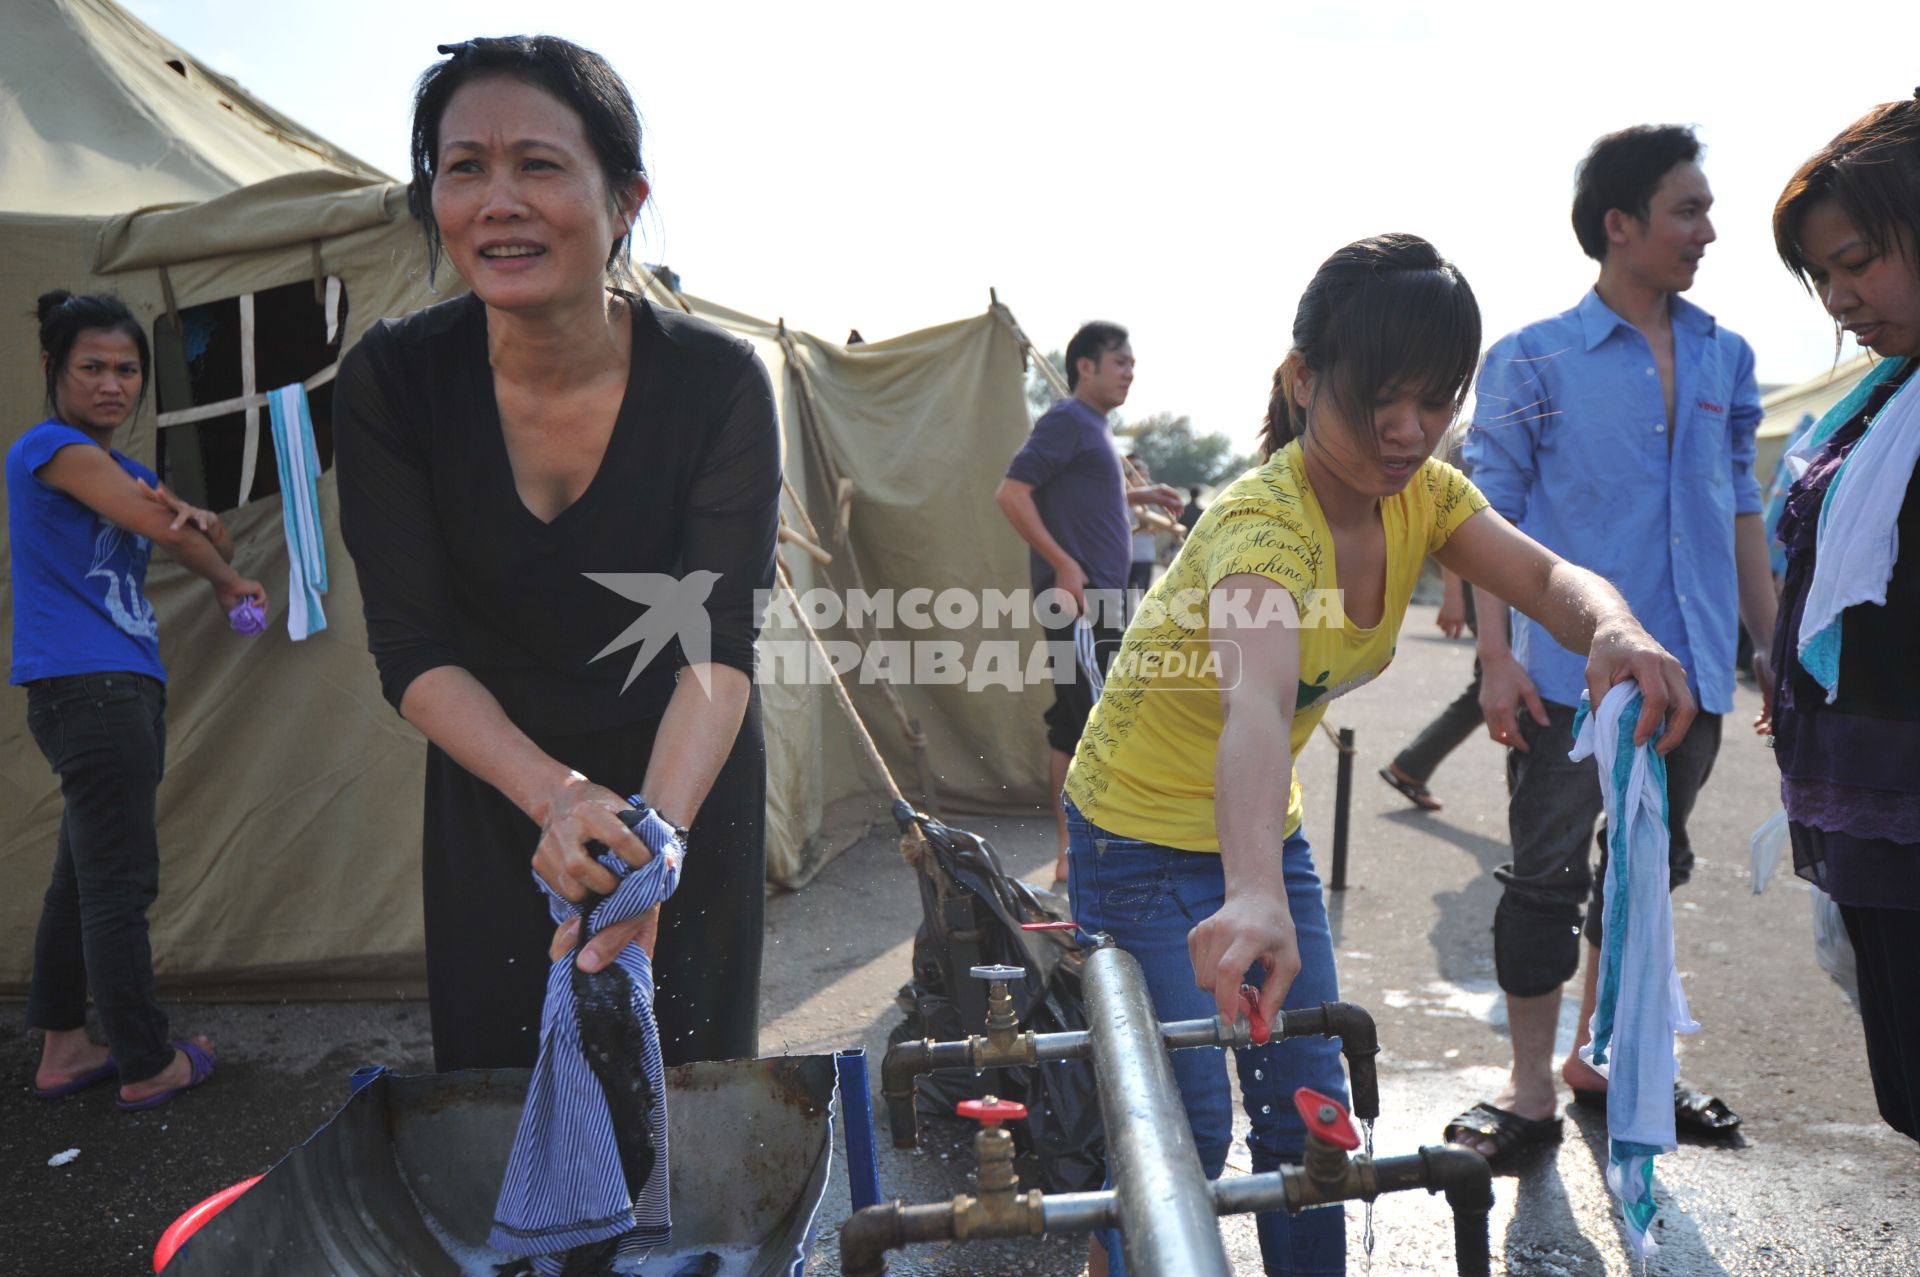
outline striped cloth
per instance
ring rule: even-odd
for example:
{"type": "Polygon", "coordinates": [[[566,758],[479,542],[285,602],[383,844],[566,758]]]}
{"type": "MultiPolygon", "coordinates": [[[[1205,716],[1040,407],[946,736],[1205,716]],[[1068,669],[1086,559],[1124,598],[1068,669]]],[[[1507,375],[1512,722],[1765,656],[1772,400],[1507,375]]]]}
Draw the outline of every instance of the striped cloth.
{"type": "MultiPolygon", "coordinates": [[[[553,963],[548,977],[539,1053],[496,1207],[489,1245],[512,1258],[530,1258],[539,1274],[559,1274],[573,1248],[611,1242],[619,1255],[612,1271],[636,1271],[646,1252],[670,1237],[664,1069],[653,1012],[651,960],[637,944],[628,944],[610,965],[593,974],[578,970],[572,953],[553,963]]],[[[557,924],[583,914],[582,941],[608,926],[635,918],[670,896],[678,885],[683,849],[673,827],[636,797],[633,810],[620,814],[654,853],[647,865],[635,870],[610,852],[597,858],[622,881],[612,896],[577,907],[548,889],[550,913],[557,924]]]]}
{"type": "Polygon", "coordinates": [[[1074,633],[1074,639],[1077,664],[1088,682],[1093,700],[1097,701],[1103,692],[1104,677],[1096,646],[1096,630],[1086,613],[1082,612],[1076,622],[1074,633]]]}
{"type": "Polygon", "coordinates": [[[1697,1032],[1675,964],[1669,881],[1669,820],[1665,763],[1650,743],[1635,747],[1633,736],[1643,697],[1631,680],[1613,686],[1594,713],[1583,694],[1570,759],[1595,758],[1604,798],[1609,857],[1603,888],[1603,940],[1597,1001],[1581,1058],[1607,1077],[1608,1187],[1620,1201],[1628,1239],[1636,1257],[1644,1259],[1657,1249],[1651,1226],[1658,1210],[1653,1191],[1654,1157],[1677,1148],[1674,1098],[1677,1070],[1675,1034],[1697,1032]]]}

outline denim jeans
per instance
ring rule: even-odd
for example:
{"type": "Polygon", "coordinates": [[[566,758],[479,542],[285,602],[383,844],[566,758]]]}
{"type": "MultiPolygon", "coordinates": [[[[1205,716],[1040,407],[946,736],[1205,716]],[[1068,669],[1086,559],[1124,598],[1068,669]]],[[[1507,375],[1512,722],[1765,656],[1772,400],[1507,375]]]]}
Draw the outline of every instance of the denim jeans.
{"type": "Polygon", "coordinates": [[[88,992],[124,1082],[144,1081],[172,1063],[167,1018],[155,995],[146,913],[158,892],[159,861],[155,820],[157,789],[165,764],[165,685],[145,674],[117,672],[76,675],[36,681],[28,686],[28,721],[32,736],[60,779],[64,805],[55,858],[36,937],[26,1021],[37,1028],[62,1031],[84,1027],[88,992]]]}
{"type": "MultiPolygon", "coordinates": [[[[1071,901],[1082,930],[1106,932],[1140,963],[1156,1012],[1162,1020],[1209,1018],[1218,1013],[1211,993],[1196,986],[1187,944],[1189,929],[1218,910],[1224,902],[1224,879],[1219,855],[1183,851],[1117,836],[1090,823],[1067,801],[1071,901]]],[[[1301,1160],[1306,1131],[1292,1100],[1295,1089],[1306,1086],[1346,1102],[1347,1090],[1338,1045],[1325,1037],[1275,1042],[1234,1052],[1243,1101],[1253,1129],[1247,1141],[1254,1171],[1265,1172],[1301,1160]]],[[[1283,845],[1283,871],[1303,967],[1282,1004],[1287,1009],[1309,1008],[1338,1000],[1337,979],[1324,899],[1306,839],[1296,834],[1283,845]]],[[[1265,1269],[1273,1277],[1318,1277],[1345,1272],[1344,1210],[1329,1206],[1290,1216],[1283,1212],[1262,1213],[1256,1220],[1265,1269]]],[[[1232,1140],[1231,1092],[1225,1070],[1224,1047],[1172,1051],[1169,1056],[1203,1167],[1210,1179],[1220,1175],[1232,1140]]],[[[1118,1233],[1102,1231],[1113,1277],[1125,1277],[1118,1233]]],[[[1256,985],[1264,981],[1264,970],[1256,964],[1246,978],[1256,985]]]]}

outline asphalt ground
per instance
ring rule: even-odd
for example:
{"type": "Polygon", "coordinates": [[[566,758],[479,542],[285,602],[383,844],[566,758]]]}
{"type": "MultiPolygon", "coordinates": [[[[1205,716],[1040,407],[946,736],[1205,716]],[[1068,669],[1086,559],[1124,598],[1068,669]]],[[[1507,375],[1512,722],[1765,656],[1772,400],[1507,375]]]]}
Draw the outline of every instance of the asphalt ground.
{"type": "MultiPolygon", "coordinates": [[[[1692,819],[1697,874],[1676,898],[1677,957],[1701,1033],[1683,1043],[1683,1075],[1723,1097],[1747,1119],[1737,1139],[1688,1143],[1658,1163],[1659,1251],[1645,1267],[1629,1259],[1604,1181],[1605,1133],[1600,1116],[1570,1107],[1564,1143],[1526,1156],[1495,1181],[1495,1272],[1545,1275],[1920,1274],[1920,1148],[1880,1124],[1865,1071],[1857,1014],[1813,959],[1808,891],[1783,870],[1763,896],[1751,894],[1747,835],[1775,806],[1776,778],[1763,745],[1744,731],[1758,698],[1743,686],[1718,764],[1692,819]]],[[[170,1004],[176,1031],[208,1031],[223,1048],[219,1074],[212,1084],[152,1114],[120,1115],[108,1087],[49,1104],[27,1093],[38,1046],[15,1002],[0,1009],[0,1273],[149,1273],[153,1240],[179,1212],[214,1190],[262,1170],[321,1125],[347,1097],[346,1075],[367,1062],[412,1072],[430,1067],[424,1005],[395,1001],[170,1004]],[[47,1160],[70,1148],[80,1155],[58,1168],[47,1160]]],[[[1467,681],[1471,649],[1438,637],[1429,608],[1413,609],[1393,668],[1378,682],[1334,704],[1328,723],[1356,729],[1349,887],[1329,900],[1345,998],[1369,1008],[1379,1025],[1382,1107],[1374,1151],[1388,1157],[1436,1141],[1447,1118],[1500,1089],[1507,1055],[1501,1000],[1493,980],[1489,928],[1506,844],[1501,751],[1483,738],[1465,744],[1434,777],[1445,811],[1418,815],[1373,772],[1467,681]]],[[[888,833],[874,831],[802,890],[770,900],[762,1011],[762,1055],[867,1046],[877,1076],[920,912],[913,879],[888,833]]],[[[1350,1271],[1381,1276],[1452,1271],[1451,1228],[1443,1199],[1405,1192],[1377,1203],[1369,1257],[1362,1211],[1349,1210],[1350,1271]]],[[[876,1111],[882,1192],[911,1201],[933,1201],[969,1187],[970,1128],[935,1121],[914,1152],[893,1151],[876,1111]]],[[[1084,1242],[1055,1239],[918,1248],[897,1255],[895,1274],[1082,1273],[1084,1242]]],[[[1054,843],[1050,819],[959,821],[992,840],[1012,869],[1036,884],[1050,877],[1054,843]]],[[[1327,873],[1337,753],[1322,739],[1302,759],[1310,838],[1327,873]]],[[[833,1176],[809,1273],[838,1272],[835,1227],[848,1214],[846,1181],[833,1176]]],[[[1237,1272],[1261,1271],[1250,1218],[1222,1221],[1237,1272]]],[[[1245,1148],[1236,1145],[1227,1174],[1246,1172],[1245,1148]]],[[[1571,1004],[1562,1016],[1563,1045],[1575,1019],[1571,1004]]]]}

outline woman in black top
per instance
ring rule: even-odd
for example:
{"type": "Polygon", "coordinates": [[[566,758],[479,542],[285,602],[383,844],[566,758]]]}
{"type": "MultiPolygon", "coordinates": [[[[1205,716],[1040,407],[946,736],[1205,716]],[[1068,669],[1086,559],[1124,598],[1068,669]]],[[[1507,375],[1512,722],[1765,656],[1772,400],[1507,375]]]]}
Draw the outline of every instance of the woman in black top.
{"type": "Polygon", "coordinates": [[[670,909],[598,936],[579,961],[594,969],[633,939],[653,949],[662,1047],[668,1062],[755,1055],[763,914],[765,753],[753,676],[757,591],[771,586],[780,484],[778,431],[767,373],[744,341],[606,285],[649,189],[641,167],[638,120],[625,86],[599,56],[551,36],[468,41],[421,77],[414,114],[411,200],[435,263],[443,249],[473,292],[373,328],[343,362],[336,392],[342,532],[358,569],[371,646],[387,698],[428,737],[424,870],[429,986],[437,1068],[530,1066],[536,1057],[547,956],[564,952],[526,865],[571,900],[612,891],[615,879],[587,853],[596,840],[638,865],[648,852],[614,816],[634,793],[691,833],[685,875],[670,909]]]}

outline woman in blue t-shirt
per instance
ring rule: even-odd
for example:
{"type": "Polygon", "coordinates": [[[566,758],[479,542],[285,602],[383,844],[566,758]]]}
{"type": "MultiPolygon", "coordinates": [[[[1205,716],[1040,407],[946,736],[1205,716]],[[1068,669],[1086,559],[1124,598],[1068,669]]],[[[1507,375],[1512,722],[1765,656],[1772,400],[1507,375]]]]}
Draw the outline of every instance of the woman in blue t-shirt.
{"type": "Polygon", "coordinates": [[[117,1076],[122,1110],[154,1108],[211,1076],[216,1058],[206,1038],[169,1040],[167,1019],[155,996],[145,912],[157,894],[159,864],[154,805],[164,765],[165,671],[159,659],[155,614],[143,591],[150,546],[157,543],[212,585],[224,611],[266,606],[265,589],[231,568],[232,542],[218,517],[174,497],[151,470],[111,448],[112,436],[135,415],[148,378],[151,358],[145,333],[120,299],[55,291],[39,298],[40,343],[51,416],[26,432],[7,452],[6,471],[14,632],[11,682],[27,687],[29,730],[61,781],[64,806],[52,876],[36,935],[27,1021],[46,1032],[33,1090],[45,1099],[64,1096],[117,1076]],[[108,1043],[92,1043],[84,1024],[90,992],[108,1043]]]}

